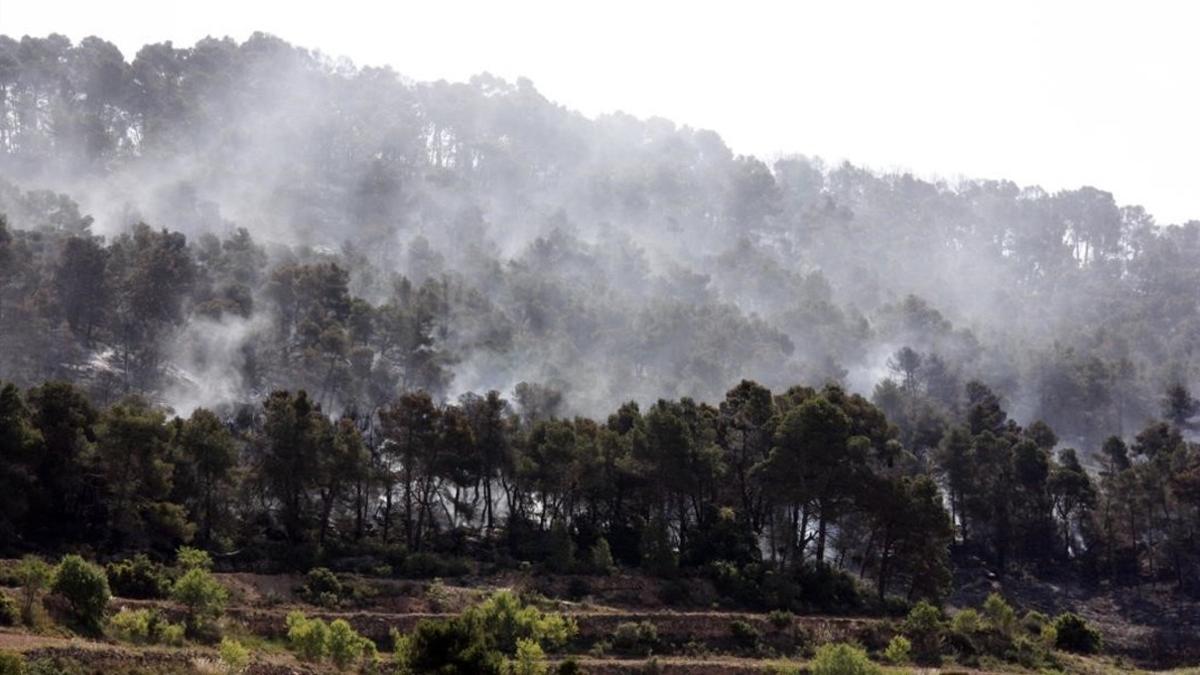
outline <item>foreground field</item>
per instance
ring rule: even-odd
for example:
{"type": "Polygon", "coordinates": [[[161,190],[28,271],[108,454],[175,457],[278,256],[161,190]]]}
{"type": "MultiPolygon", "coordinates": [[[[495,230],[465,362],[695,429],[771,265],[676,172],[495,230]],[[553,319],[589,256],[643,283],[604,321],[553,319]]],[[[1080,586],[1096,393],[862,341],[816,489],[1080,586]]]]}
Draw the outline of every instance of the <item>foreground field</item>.
{"type": "MultiPolygon", "coordinates": [[[[36,630],[18,627],[0,629],[0,650],[22,654],[26,660],[63,673],[321,673],[338,671],[332,665],[301,661],[287,648],[288,614],[297,611],[330,622],[343,620],[377,646],[382,664],[392,663],[393,632],[410,633],[422,620],[450,618],[498,590],[513,590],[543,610],[567,617],[579,628],[568,644],[545,661],[552,673],[566,658],[588,674],[681,673],[692,674],[809,672],[810,659],[817,646],[833,643],[860,644],[877,658],[900,629],[901,619],[884,617],[797,616],[740,611],[717,605],[701,606],[711,592],[702,581],[688,581],[682,609],[666,608],[663,583],[637,575],[561,577],[516,572],[490,578],[464,578],[453,581],[384,579],[343,575],[343,596],[314,601],[302,576],[236,573],[213,575],[230,594],[221,622],[222,632],[250,648],[250,662],[235,671],[225,667],[216,649],[196,641],[177,647],[134,645],[100,637],[82,637],[49,623],[36,630]]],[[[1120,594],[1071,598],[1069,593],[1045,596],[1046,589],[1010,581],[1006,589],[1038,608],[1037,598],[1051,604],[1068,600],[1087,615],[1096,615],[1107,644],[1104,658],[1054,652],[1055,668],[1064,672],[1103,673],[1163,668],[1187,662],[1196,646],[1188,611],[1176,606],[1175,615],[1185,619],[1172,627],[1104,618],[1104,607],[1125,601],[1120,594]]],[[[1027,672],[1022,665],[985,657],[964,662],[948,659],[938,667],[899,666],[887,669],[899,672],[1027,672]]],[[[110,614],[147,609],[169,621],[182,621],[187,610],[173,601],[113,597],[108,605],[110,614]]],[[[973,599],[969,591],[955,601],[965,604],[973,599]]]]}

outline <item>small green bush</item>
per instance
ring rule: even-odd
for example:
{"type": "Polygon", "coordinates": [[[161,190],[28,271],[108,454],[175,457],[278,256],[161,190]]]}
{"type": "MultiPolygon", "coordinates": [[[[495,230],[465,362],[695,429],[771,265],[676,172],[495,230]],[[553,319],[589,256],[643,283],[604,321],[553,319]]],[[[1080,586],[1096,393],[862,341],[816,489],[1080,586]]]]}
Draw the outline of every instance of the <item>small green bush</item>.
{"type": "Polygon", "coordinates": [[[901,635],[896,635],[891,639],[883,653],[883,660],[892,665],[901,665],[907,663],[911,660],[911,643],[908,639],[901,635]]]}
{"type": "Polygon", "coordinates": [[[924,663],[935,663],[940,662],[945,629],[940,610],[926,601],[920,601],[910,612],[903,623],[902,632],[911,642],[915,659],[924,663]]]}
{"type": "Polygon", "coordinates": [[[155,611],[147,609],[131,610],[123,609],[109,619],[109,632],[119,640],[139,645],[160,644],[175,646],[182,645],[185,632],[183,626],[166,621],[155,611]]]}
{"type": "Polygon", "coordinates": [[[230,675],[235,675],[242,672],[248,667],[250,660],[250,653],[240,642],[225,637],[221,642],[218,649],[219,660],[224,671],[230,675]]]}
{"type": "Polygon", "coordinates": [[[814,675],[879,675],[883,672],[880,667],[870,661],[865,651],[858,647],[843,643],[825,644],[818,648],[815,656],[810,665],[810,672],[814,675]]]}
{"type": "Polygon", "coordinates": [[[222,616],[228,597],[228,592],[212,575],[208,570],[200,566],[193,566],[175,582],[171,592],[171,598],[186,608],[186,625],[188,634],[198,638],[208,639],[217,637],[214,632],[216,623],[222,616]]]}
{"type": "Polygon", "coordinates": [[[178,549],[176,555],[176,564],[181,570],[186,571],[197,569],[211,571],[213,564],[212,558],[208,552],[200,549],[184,546],[178,549]]]}
{"type": "Polygon", "coordinates": [[[329,655],[338,670],[343,670],[361,659],[374,659],[376,652],[374,643],[356,632],[346,620],[338,619],[329,624],[327,642],[329,655]]]}
{"type": "Polygon", "coordinates": [[[1021,622],[1022,627],[1031,635],[1040,635],[1044,628],[1051,623],[1049,617],[1042,613],[1035,610],[1030,610],[1022,617],[1021,622]]]}
{"type": "Polygon", "coordinates": [[[20,655],[15,653],[4,651],[0,651],[0,675],[27,675],[25,659],[20,655]]]}
{"type": "Polygon", "coordinates": [[[34,556],[25,556],[17,566],[15,571],[15,575],[22,588],[21,597],[21,616],[26,624],[32,626],[37,623],[35,613],[39,596],[53,582],[54,568],[43,560],[34,556]]]}
{"type": "Polygon", "coordinates": [[[740,619],[734,619],[730,625],[730,632],[735,642],[743,649],[751,649],[757,647],[761,636],[757,628],[752,625],[748,622],[740,619]]]}
{"type": "Polygon", "coordinates": [[[596,574],[607,575],[612,574],[616,568],[609,543],[606,538],[601,537],[596,542],[591,549],[590,554],[592,571],[596,574]]]}
{"type": "Polygon", "coordinates": [[[622,653],[633,655],[649,655],[658,643],[658,635],[657,628],[653,623],[646,621],[640,622],[621,622],[614,630],[611,641],[614,649],[622,653]]]}
{"type": "Polygon", "coordinates": [[[329,626],[319,618],[309,619],[302,612],[294,611],[286,616],[287,636],[290,648],[301,660],[313,662],[319,661],[329,654],[329,626]]]}
{"type": "Polygon", "coordinates": [[[767,614],[768,622],[777,629],[782,630],[791,626],[794,621],[794,616],[790,611],[782,610],[773,610],[767,614]]]}
{"type": "Polygon", "coordinates": [[[1060,649],[1077,653],[1090,654],[1098,652],[1102,645],[1102,640],[1098,631],[1076,614],[1068,612],[1059,615],[1055,620],[1053,625],[1056,632],[1056,646],[1060,649]]]}
{"type": "Polygon", "coordinates": [[[1018,627],[1018,621],[1015,612],[999,593],[991,593],[984,602],[981,613],[987,628],[1005,638],[1010,639],[1016,635],[1018,627]]]}
{"type": "Polygon", "coordinates": [[[120,597],[140,599],[157,599],[166,597],[170,590],[172,580],[164,565],[151,561],[145,554],[139,554],[131,558],[110,563],[105,568],[112,592],[120,597]]]}
{"type": "Polygon", "coordinates": [[[555,671],[556,675],[583,675],[584,670],[575,656],[568,656],[559,663],[558,667],[555,671]]]}
{"type": "Polygon", "coordinates": [[[77,555],[67,555],[61,561],[54,576],[52,591],[65,599],[70,606],[73,617],[83,628],[94,631],[100,628],[111,595],[106,577],[102,569],[77,555]]]}
{"type": "Polygon", "coordinates": [[[16,602],[5,593],[0,592],[0,626],[11,626],[17,624],[20,618],[20,611],[16,602]]]}

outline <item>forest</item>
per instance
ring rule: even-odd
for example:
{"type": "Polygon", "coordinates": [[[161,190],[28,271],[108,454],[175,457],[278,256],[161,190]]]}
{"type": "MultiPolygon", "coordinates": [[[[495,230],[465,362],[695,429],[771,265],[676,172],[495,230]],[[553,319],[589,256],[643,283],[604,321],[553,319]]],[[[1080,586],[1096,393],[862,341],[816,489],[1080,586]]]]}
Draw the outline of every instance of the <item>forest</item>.
{"type": "MultiPolygon", "coordinates": [[[[138,554],[166,564],[181,550],[205,551],[218,570],[269,574],[338,573],[426,579],[533,569],[580,578],[626,570],[664,582],[686,606],[679,580],[704,579],[729,605],[746,611],[883,615],[947,602],[979,576],[1053,580],[1088,589],[1155,588],[1182,602],[1200,597],[1200,404],[1191,392],[1200,361],[1200,220],[1169,225],[1093,186],[1053,193],[1000,180],[935,181],[794,155],[766,161],[733,153],[715,132],[617,113],[591,119],[548,100],[530,83],[481,74],[464,83],[419,82],[256,34],[244,42],[207,38],[190,47],[151,43],[129,58],[102,38],[0,38],[0,556],[77,554],[111,563],[138,554]]],[[[498,595],[486,611],[510,611],[498,595]]]]}

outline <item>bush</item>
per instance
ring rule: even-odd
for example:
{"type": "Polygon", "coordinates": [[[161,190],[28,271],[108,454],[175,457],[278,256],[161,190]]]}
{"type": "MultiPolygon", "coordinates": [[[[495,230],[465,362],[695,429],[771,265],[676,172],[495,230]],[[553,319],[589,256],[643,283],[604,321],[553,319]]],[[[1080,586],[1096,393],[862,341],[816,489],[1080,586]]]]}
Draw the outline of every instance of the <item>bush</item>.
{"type": "Polygon", "coordinates": [[[590,554],[592,571],[597,574],[606,575],[612,574],[616,569],[609,542],[605,538],[601,537],[596,542],[591,549],[590,554]]]}
{"type": "Polygon", "coordinates": [[[556,521],[549,531],[546,541],[545,563],[548,570],[555,573],[564,574],[571,572],[574,565],[575,545],[570,533],[566,526],[560,521],[556,521]]]}
{"type": "Polygon", "coordinates": [[[752,649],[757,647],[760,639],[760,634],[757,628],[752,625],[748,622],[740,619],[736,619],[730,623],[730,631],[733,638],[739,647],[746,649],[752,649]]]}
{"type": "Polygon", "coordinates": [[[468,562],[460,558],[444,558],[433,553],[425,552],[417,552],[404,559],[403,572],[406,577],[425,579],[444,577],[459,577],[470,573],[471,568],[468,562]]]}
{"type": "Polygon", "coordinates": [[[558,667],[555,671],[556,675],[583,675],[584,672],[576,657],[572,656],[568,656],[559,663],[558,667]]]}
{"type": "Polygon", "coordinates": [[[1017,632],[1018,622],[1015,612],[999,593],[992,593],[987,598],[982,606],[982,616],[986,624],[987,628],[1005,638],[1011,639],[1017,632]]]}
{"type": "Polygon", "coordinates": [[[25,675],[27,671],[24,658],[20,655],[15,653],[4,651],[0,651],[0,675],[25,675]]]}
{"type": "Polygon", "coordinates": [[[155,611],[146,609],[134,610],[123,609],[109,619],[109,628],[114,637],[122,641],[140,645],[161,644],[176,646],[183,645],[184,626],[167,622],[155,611]]]}
{"type": "Polygon", "coordinates": [[[1098,631],[1076,614],[1068,612],[1059,615],[1055,620],[1053,626],[1056,632],[1056,640],[1055,644],[1058,648],[1068,651],[1086,654],[1096,653],[1102,647],[1102,640],[1098,631]]]}
{"type": "Polygon", "coordinates": [[[84,560],[77,555],[68,555],[62,559],[54,576],[52,591],[65,599],[69,605],[74,619],[86,630],[96,631],[100,628],[106,608],[111,596],[108,583],[103,570],[97,566],[84,560]]]}
{"type": "Polygon", "coordinates": [[[0,626],[11,626],[16,624],[20,618],[20,613],[16,601],[0,590],[0,626]]]}
{"type": "Polygon", "coordinates": [[[171,592],[171,599],[185,606],[186,614],[186,623],[188,634],[200,638],[213,638],[216,621],[222,616],[228,597],[228,592],[204,567],[196,566],[190,568],[174,585],[171,592]]]}
{"type": "Polygon", "coordinates": [[[338,619],[329,624],[327,641],[329,656],[339,670],[343,670],[362,658],[374,659],[376,652],[374,643],[356,632],[346,620],[338,619]]]}
{"type": "MultiPolygon", "coordinates": [[[[534,606],[523,605],[517,596],[509,592],[499,592],[479,605],[467,609],[459,616],[447,619],[427,619],[419,622],[411,634],[397,637],[395,649],[397,665],[401,672],[430,672],[497,673],[509,666],[524,668],[535,655],[532,644],[541,648],[562,646],[578,630],[573,622],[555,614],[544,614],[534,606]],[[522,648],[521,642],[531,643],[522,648]]],[[[545,664],[537,663],[538,671],[545,664]]]]}
{"type": "Polygon", "coordinates": [[[39,558],[32,556],[25,556],[16,567],[15,575],[22,588],[21,601],[21,616],[26,624],[32,626],[36,623],[35,610],[39,596],[50,584],[53,578],[54,568],[39,558]]]}
{"type": "Polygon", "coordinates": [[[294,611],[288,614],[286,619],[287,635],[290,649],[302,660],[313,662],[320,661],[329,653],[329,626],[320,618],[308,619],[302,612],[294,611]]]}
{"type": "Polygon", "coordinates": [[[883,653],[883,659],[888,663],[894,665],[901,665],[911,661],[911,642],[903,636],[897,635],[891,639],[883,653]]]}
{"type": "Polygon", "coordinates": [[[197,569],[211,571],[213,564],[212,558],[209,553],[203,550],[191,547],[183,546],[178,549],[176,555],[176,564],[181,570],[186,571],[197,569]]]}
{"type": "Polygon", "coordinates": [[[649,621],[640,622],[621,622],[613,632],[611,641],[614,648],[621,653],[644,656],[650,654],[658,643],[657,626],[649,621]]]}
{"type": "Polygon", "coordinates": [[[223,670],[230,675],[234,675],[242,672],[248,667],[250,660],[250,652],[237,641],[226,638],[221,641],[218,649],[219,659],[223,670]]]}
{"type": "Polygon", "coordinates": [[[865,651],[858,647],[843,643],[821,645],[818,649],[810,667],[811,675],[878,675],[882,673],[882,669],[870,661],[865,651]]]}
{"type": "Polygon", "coordinates": [[[1021,620],[1022,627],[1031,635],[1040,635],[1045,628],[1051,623],[1049,617],[1042,613],[1035,610],[1030,610],[1025,614],[1021,620]]]}
{"type": "Polygon", "coordinates": [[[909,613],[902,625],[902,632],[911,642],[914,656],[918,661],[926,663],[940,663],[942,646],[944,638],[944,625],[940,610],[927,602],[921,600],[909,613]]]}
{"type": "Polygon", "coordinates": [[[768,621],[777,629],[782,630],[791,626],[794,621],[794,616],[790,611],[782,610],[773,610],[767,614],[768,621]]]}
{"type": "Polygon", "coordinates": [[[573,577],[567,582],[566,593],[568,598],[574,601],[578,601],[592,594],[592,588],[587,579],[580,577],[573,577]]]}
{"type": "Polygon", "coordinates": [[[106,566],[106,573],[112,590],[117,596],[138,599],[157,599],[166,597],[170,591],[172,580],[164,565],[151,561],[145,554],[138,554],[132,558],[111,563],[106,566]]]}
{"type": "Polygon", "coordinates": [[[307,573],[305,582],[300,594],[310,603],[324,607],[331,608],[337,607],[342,601],[345,589],[338,577],[331,571],[324,567],[316,567],[307,573]]]}

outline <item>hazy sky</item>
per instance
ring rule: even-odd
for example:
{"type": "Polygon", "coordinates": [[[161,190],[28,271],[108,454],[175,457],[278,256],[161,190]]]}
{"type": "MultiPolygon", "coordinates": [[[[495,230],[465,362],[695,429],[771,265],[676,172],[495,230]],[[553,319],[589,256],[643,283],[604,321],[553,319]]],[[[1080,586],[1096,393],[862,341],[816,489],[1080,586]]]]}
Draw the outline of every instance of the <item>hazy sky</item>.
{"type": "Polygon", "coordinates": [[[1120,203],[1142,203],[1164,223],[1200,217],[1200,62],[1195,41],[1200,2],[953,1],[689,2],[606,0],[602,2],[421,0],[303,2],[132,0],[0,0],[0,33],[11,35],[62,33],[76,40],[92,33],[116,43],[130,59],[143,43],[170,40],[186,46],[207,35],[244,38],[256,29],[366,65],[389,65],[413,79],[463,79],[484,69],[510,79],[527,75],[547,97],[591,115],[619,109],[642,117],[655,115],[718,131],[735,151],[769,157],[794,152],[852,161],[879,169],[909,169],[925,176],[1002,177],[1055,189],[1089,184],[1113,191],[1120,203]]]}

